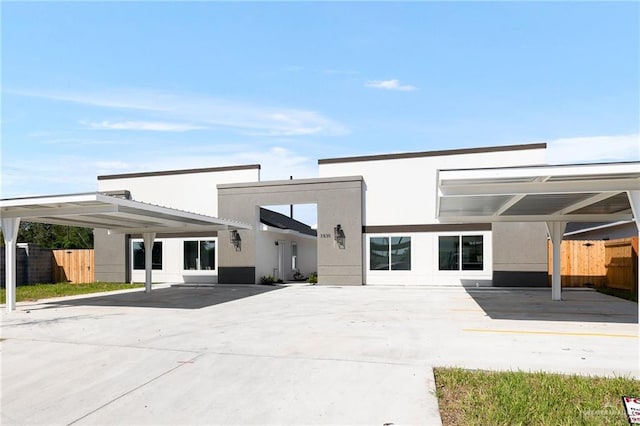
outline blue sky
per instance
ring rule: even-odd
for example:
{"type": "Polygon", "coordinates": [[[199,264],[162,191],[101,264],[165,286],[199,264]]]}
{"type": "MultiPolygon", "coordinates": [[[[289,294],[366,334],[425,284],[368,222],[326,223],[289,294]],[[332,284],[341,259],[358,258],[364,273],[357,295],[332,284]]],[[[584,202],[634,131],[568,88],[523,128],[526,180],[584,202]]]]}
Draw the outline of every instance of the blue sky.
{"type": "Polygon", "coordinates": [[[619,3],[535,2],[292,3],[146,2],[2,2],[2,68],[2,197],[92,191],[97,188],[96,175],[101,174],[262,163],[262,180],[316,175],[317,159],[355,155],[542,142],[549,142],[551,162],[640,160],[640,5],[636,2],[619,3]]]}

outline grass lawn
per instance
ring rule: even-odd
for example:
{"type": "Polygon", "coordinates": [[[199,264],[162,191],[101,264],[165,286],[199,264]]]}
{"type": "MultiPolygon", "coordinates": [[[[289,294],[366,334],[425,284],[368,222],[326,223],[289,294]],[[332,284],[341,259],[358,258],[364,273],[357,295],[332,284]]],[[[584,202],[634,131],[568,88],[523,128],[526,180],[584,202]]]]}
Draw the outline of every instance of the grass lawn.
{"type": "Polygon", "coordinates": [[[628,378],[611,378],[568,376],[556,374],[541,373],[475,371],[452,368],[434,368],[437,393],[443,425],[619,425],[628,425],[621,398],[624,395],[640,396],[640,381],[628,378]]]}
{"type": "MultiPolygon", "coordinates": [[[[98,283],[68,283],[46,284],[22,285],[16,287],[16,301],[34,301],[49,298],[102,292],[127,289],[143,287],[143,284],[109,283],[100,282],[98,283]]],[[[6,303],[6,288],[0,289],[0,303],[6,303]]]]}

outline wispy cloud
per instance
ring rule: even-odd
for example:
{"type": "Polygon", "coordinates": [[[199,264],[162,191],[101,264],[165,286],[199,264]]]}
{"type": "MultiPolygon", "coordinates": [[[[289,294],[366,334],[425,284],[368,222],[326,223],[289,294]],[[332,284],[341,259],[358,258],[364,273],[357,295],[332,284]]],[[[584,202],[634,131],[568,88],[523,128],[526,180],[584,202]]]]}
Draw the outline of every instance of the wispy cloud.
{"type": "Polygon", "coordinates": [[[242,102],[209,96],[146,90],[131,89],[88,92],[22,91],[12,93],[20,95],[111,109],[125,110],[133,113],[137,111],[153,116],[154,122],[139,121],[135,120],[116,123],[107,121],[94,123],[97,128],[123,128],[140,130],[171,131],[183,131],[204,127],[228,128],[244,134],[273,135],[339,135],[348,133],[348,128],[316,111],[294,108],[285,108],[246,102],[242,102]],[[185,125],[181,122],[190,123],[185,125]]]}
{"type": "Polygon", "coordinates": [[[388,80],[371,80],[365,83],[365,87],[380,89],[402,91],[414,91],[419,89],[412,85],[405,84],[401,84],[399,80],[395,79],[388,80]]]}
{"type": "Polygon", "coordinates": [[[133,121],[109,122],[111,121],[91,122],[85,122],[81,121],[82,124],[92,129],[109,130],[123,130],[146,131],[177,132],[182,132],[207,128],[205,126],[201,126],[189,124],[166,122],[133,121]]]}
{"type": "Polygon", "coordinates": [[[628,161],[640,161],[640,135],[636,134],[624,135],[599,136],[585,137],[563,138],[552,140],[547,142],[547,161],[551,164],[571,164],[587,162],[628,161]]]}

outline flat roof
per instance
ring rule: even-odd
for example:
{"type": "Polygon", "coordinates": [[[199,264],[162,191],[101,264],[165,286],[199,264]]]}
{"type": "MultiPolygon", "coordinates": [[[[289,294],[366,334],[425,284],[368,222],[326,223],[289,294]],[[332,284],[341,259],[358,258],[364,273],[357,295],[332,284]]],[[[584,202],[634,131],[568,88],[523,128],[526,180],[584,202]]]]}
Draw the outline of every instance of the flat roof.
{"type": "Polygon", "coordinates": [[[29,197],[5,199],[0,200],[0,211],[2,218],[19,218],[24,221],[106,229],[113,233],[119,234],[195,232],[234,229],[253,229],[250,225],[235,221],[223,219],[111,196],[100,193],[80,193],[75,194],[29,197]]]}
{"type": "Polygon", "coordinates": [[[442,150],[385,154],[346,157],[340,158],[318,159],[318,165],[327,164],[373,161],[416,158],[455,155],[472,154],[498,152],[511,151],[542,149],[546,149],[547,143],[537,143],[533,144],[525,144],[485,147],[442,150]]]}
{"type": "Polygon", "coordinates": [[[252,164],[250,165],[226,166],[218,167],[202,168],[171,170],[161,171],[145,172],[127,173],[123,174],[101,175],[96,178],[99,180],[108,180],[128,178],[150,177],[161,176],[187,174],[217,172],[233,171],[257,169],[261,170],[261,164],[252,164]]]}

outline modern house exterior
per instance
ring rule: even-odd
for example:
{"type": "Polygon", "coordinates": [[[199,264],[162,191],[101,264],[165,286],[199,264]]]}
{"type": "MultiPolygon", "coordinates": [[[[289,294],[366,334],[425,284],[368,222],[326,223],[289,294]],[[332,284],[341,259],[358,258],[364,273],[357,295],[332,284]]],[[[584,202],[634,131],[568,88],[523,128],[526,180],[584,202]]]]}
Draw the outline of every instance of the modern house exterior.
{"type": "MultiPolygon", "coordinates": [[[[547,228],[543,222],[443,223],[438,220],[438,178],[441,170],[516,167],[545,165],[545,143],[506,146],[324,159],[318,160],[318,178],[275,181],[260,181],[260,165],[252,165],[98,176],[98,191],[137,201],[210,216],[227,218],[251,225],[252,229],[157,235],[153,250],[154,281],[197,283],[258,283],[263,276],[271,275],[285,281],[292,280],[297,271],[301,276],[317,271],[320,284],[361,285],[510,285],[547,285],[547,228]],[[315,230],[281,214],[270,212],[269,205],[310,204],[317,205],[317,226],[315,230]]],[[[144,247],[141,235],[111,235],[103,230],[95,230],[96,279],[103,281],[144,281],[144,247]]]]}

